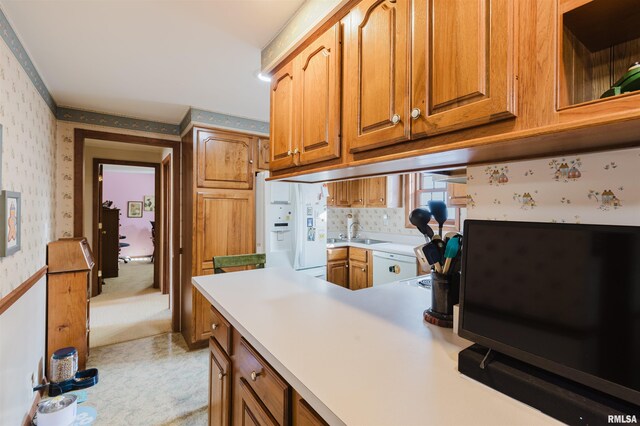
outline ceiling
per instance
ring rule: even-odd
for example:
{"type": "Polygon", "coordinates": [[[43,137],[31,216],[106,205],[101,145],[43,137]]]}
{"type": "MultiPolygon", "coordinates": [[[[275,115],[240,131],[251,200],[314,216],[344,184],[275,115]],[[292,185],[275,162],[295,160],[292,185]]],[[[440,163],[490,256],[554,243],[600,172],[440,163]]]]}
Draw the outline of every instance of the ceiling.
{"type": "Polygon", "coordinates": [[[268,84],[257,79],[256,75],[260,67],[260,51],[280,30],[305,0],[4,0],[0,0],[2,8],[58,105],[177,124],[183,117],[189,106],[210,111],[265,121],[269,119],[269,99],[268,84]]]}

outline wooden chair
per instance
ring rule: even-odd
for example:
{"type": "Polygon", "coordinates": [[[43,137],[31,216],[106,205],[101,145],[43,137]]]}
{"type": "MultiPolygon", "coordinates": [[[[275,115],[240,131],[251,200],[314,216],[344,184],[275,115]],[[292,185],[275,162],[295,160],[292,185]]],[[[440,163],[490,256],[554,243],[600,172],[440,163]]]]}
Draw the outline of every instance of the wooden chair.
{"type": "Polygon", "coordinates": [[[213,259],[214,274],[225,273],[224,268],[247,266],[254,266],[258,269],[264,268],[266,261],[266,254],[244,254],[242,255],[214,256],[213,259]]]}

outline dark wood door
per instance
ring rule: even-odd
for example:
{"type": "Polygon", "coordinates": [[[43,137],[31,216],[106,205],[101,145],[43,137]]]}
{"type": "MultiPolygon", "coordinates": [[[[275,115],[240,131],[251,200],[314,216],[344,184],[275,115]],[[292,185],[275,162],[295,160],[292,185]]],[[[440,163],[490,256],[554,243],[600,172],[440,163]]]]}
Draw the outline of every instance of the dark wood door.
{"type": "Polygon", "coordinates": [[[218,343],[213,339],[209,339],[210,357],[210,375],[209,398],[209,426],[229,426],[231,422],[231,362],[218,343]]]}
{"type": "Polygon", "coordinates": [[[294,143],[294,85],[293,62],[290,62],[273,75],[271,86],[271,101],[270,124],[271,131],[270,170],[279,170],[295,166],[294,143]]]}
{"type": "Polygon", "coordinates": [[[258,161],[257,168],[260,170],[264,170],[268,171],[270,163],[270,140],[265,138],[259,138],[258,143],[258,161]]]}
{"type": "Polygon", "coordinates": [[[119,221],[120,209],[100,208],[102,228],[99,230],[100,238],[100,251],[102,263],[101,267],[102,274],[102,278],[110,278],[118,276],[119,239],[119,221]]]}
{"type": "Polygon", "coordinates": [[[359,152],[393,144],[409,139],[410,134],[409,103],[409,48],[410,22],[409,11],[411,2],[391,0],[363,0],[353,8],[345,22],[344,113],[344,122],[346,143],[350,152],[359,152]]]}
{"type": "Polygon", "coordinates": [[[231,132],[213,131],[197,129],[197,186],[204,188],[239,189],[253,189],[253,170],[254,155],[257,138],[244,134],[240,134],[231,132]]]}
{"type": "Polygon", "coordinates": [[[457,130],[515,116],[515,75],[513,7],[515,2],[508,0],[414,0],[413,25],[412,76],[412,138],[457,130]]]}
{"type": "Polygon", "coordinates": [[[340,158],[340,136],[341,60],[340,37],[340,23],[336,24],[314,41],[302,52],[295,58],[294,67],[296,92],[295,101],[295,141],[299,149],[299,164],[309,164],[332,159],[340,158]]]}

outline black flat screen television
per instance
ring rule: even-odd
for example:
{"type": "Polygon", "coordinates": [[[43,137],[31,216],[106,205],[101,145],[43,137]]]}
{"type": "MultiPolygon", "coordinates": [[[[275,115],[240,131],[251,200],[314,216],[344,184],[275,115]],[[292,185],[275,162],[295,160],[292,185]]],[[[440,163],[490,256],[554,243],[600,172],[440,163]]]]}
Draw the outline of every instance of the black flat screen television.
{"type": "Polygon", "coordinates": [[[460,335],[479,344],[538,367],[640,406],[640,227],[547,223],[468,220],[464,223],[463,260],[460,300],[460,335]]]}

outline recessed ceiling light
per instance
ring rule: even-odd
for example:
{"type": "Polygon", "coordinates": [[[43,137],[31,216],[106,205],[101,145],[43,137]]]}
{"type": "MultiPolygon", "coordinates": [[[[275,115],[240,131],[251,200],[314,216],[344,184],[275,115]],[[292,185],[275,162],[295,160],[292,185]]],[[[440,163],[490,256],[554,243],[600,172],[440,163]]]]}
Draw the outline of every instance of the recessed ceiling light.
{"type": "Polygon", "coordinates": [[[262,81],[267,82],[271,82],[271,77],[268,76],[261,73],[258,73],[257,77],[262,81]]]}

